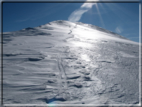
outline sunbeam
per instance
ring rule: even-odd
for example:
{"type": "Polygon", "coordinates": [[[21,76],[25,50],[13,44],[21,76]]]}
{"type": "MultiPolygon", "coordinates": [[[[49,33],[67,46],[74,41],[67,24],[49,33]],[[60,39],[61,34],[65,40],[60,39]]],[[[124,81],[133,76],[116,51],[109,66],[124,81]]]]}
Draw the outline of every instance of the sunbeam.
{"type": "Polygon", "coordinates": [[[100,13],[98,5],[96,5],[97,10],[100,18],[100,20],[104,28],[105,28],[105,26],[103,20],[101,16],[101,13],[100,13]]]}

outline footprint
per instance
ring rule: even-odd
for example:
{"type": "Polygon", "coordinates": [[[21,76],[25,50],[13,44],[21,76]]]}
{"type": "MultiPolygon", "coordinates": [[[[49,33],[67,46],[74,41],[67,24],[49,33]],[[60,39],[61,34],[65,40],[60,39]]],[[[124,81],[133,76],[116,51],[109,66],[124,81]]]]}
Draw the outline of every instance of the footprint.
{"type": "Polygon", "coordinates": [[[55,101],[67,101],[62,97],[54,97],[50,98],[38,98],[38,100],[41,100],[47,103],[48,104],[49,104],[55,101]]]}
{"type": "Polygon", "coordinates": [[[43,59],[44,58],[28,58],[29,61],[39,61],[43,59]]]}
{"type": "Polygon", "coordinates": [[[76,79],[80,77],[80,75],[76,74],[69,74],[68,76],[67,74],[67,79],[76,79]]]}
{"type": "Polygon", "coordinates": [[[9,57],[12,56],[17,56],[19,54],[14,54],[10,53],[12,54],[5,54],[3,55],[9,57]]]}
{"type": "Polygon", "coordinates": [[[91,77],[89,76],[84,76],[84,80],[87,81],[91,81],[91,77]]]}
{"type": "Polygon", "coordinates": [[[53,80],[48,80],[48,83],[55,83],[57,81],[53,80]]]}
{"type": "Polygon", "coordinates": [[[80,71],[79,72],[85,75],[89,75],[91,73],[85,70],[82,70],[80,71]]]}
{"type": "Polygon", "coordinates": [[[82,63],[78,61],[78,62],[75,63],[80,64],[82,63]]]}
{"type": "Polygon", "coordinates": [[[74,84],[70,86],[73,86],[77,88],[82,88],[82,84],[78,83],[74,84]]]}
{"type": "Polygon", "coordinates": [[[47,73],[48,76],[56,76],[56,74],[52,73],[47,73]]]}

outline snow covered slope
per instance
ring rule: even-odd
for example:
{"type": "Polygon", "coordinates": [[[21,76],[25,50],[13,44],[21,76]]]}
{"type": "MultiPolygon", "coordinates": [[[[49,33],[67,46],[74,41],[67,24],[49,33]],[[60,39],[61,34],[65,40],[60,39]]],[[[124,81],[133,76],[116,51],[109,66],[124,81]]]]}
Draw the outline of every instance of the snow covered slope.
{"type": "Polygon", "coordinates": [[[73,22],[58,20],[60,21],[54,21],[44,25],[38,27],[22,29],[22,30],[14,32],[5,32],[3,35],[3,86],[4,104],[70,104],[139,104],[139,47],[138,43],[129,40],[119,35],[109,31],[103,29],[96,26],[80,23],[71,23],[73,22]]]}

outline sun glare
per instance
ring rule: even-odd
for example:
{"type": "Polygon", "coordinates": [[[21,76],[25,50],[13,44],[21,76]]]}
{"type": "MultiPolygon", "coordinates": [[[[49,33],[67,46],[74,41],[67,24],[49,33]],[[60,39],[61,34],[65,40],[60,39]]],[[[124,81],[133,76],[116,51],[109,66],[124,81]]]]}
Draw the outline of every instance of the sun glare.
{"type": "Polygon", "coordinates": [[[71,44],[72,42],[73,46],[77,47],[86,48],[92,48],[92,45],[89,43],[78,41],[72,41],[71,44]]]}
{"type": "Polygon", "coordinates": [[[88,61],[86,62],[91,61],[87,54],[82,54],[81,57],[81,59],[86,61],[88,61]]]}

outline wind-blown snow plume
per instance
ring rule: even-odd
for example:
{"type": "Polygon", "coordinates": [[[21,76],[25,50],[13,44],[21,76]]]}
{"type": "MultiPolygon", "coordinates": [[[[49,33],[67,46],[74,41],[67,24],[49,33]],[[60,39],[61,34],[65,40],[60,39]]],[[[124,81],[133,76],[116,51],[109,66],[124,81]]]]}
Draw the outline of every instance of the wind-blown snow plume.
{"type": "MultiPolygon", "coordinates": [[[[68,19],[68,20],[72,22],[76,22],[80,20],[83,14],[91,9],[93,5],[97,4],[95,3],[86,3],[86,2],[82,5],[80,5],[82,6],[78,9],[72,12],[68,19]]],[[[85,0],[88,1],[90,0],[85,0]]],[[[97,1],[99,0],[95,0],[97,1]]]]}

